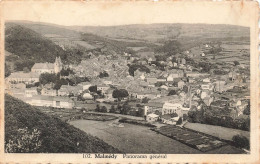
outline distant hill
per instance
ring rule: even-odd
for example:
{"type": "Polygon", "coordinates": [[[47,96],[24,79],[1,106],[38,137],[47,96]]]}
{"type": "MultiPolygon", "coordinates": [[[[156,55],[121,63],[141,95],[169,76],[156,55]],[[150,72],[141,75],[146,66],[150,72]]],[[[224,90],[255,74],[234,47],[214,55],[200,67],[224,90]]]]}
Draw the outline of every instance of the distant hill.
{"type": "Polygon", "coordinates": [[[12,55],[8,55],[6,58],[7,63],[13,63],[15,68],[13,69],[16,71],[22,71],[26,67],[30,70],[34,63],[39,62],[54,62],[56,57],[56,56],[60,56],[64,63],[70,63],[77,62],[81,61],[81,56],[83,53],[78,50],[65,50],[60,46],[56,44],[51,40],[32,30],[23,26],[12,23],[7,23],[5,30],[5,50],[12,55]]]}
{"type": "Polygon", "coordinates": [[[90,33],[109,38],[118,39],[123,39],[134,40],[145,41],[153,43],[163,42],[167,40],[176,39],[184,44],[189,42],[189,40],[196,41],[203,41],[205,40],[209,42],[211,41],[228,39],[229,40],[238,40],[242,38],[246,41],[249,41],[250,29],[247,27],[219,24],[221,25],[207,24],[160,24],[136,24],[132,25],[112,26],[74,26],[69,28],[77,31],[90,33]]]}
{"type": "Polygon", "coordinates": [[[29,149],[22,150],[23,152],[46,153],[111,153],[121,153],[117,149],[109,145],[101,140],[86,133],[60,120],[60,119],[48,116],[32,106],[21,101],[6,94],[5,99],[5,143],[11,143],[12,147],[18,147],[17,149],[13,148],[14,152],[20,153],[21,151],[15,142],[19,141],[26,142],[26,136],[20,134],[26,130],[31,132],[37,129],[40,133],[38,140],[41,142],[41,146],[37,149],[35,151],[33,146],[32,148],[32,143],[34,143],[36,139],[30,139],[33,140],[29,143],[22,143],[25,145],[30,145],[29,149]]]}
{"type": "Polygon", "coordinates": [[[232,41],[243,41],[250,42],[250,29],[246,27],[232,25],[218,24],[219,25],[211,24],[166,24],[162,23],[158,24],[135,24],[131,25],[111,26],[62,26],[53,24],[43,23],[24,21],[16,21],[15,23],[22,25],[44,35],[47,34],[55,34],[60,35],[67,38],[73,37],[84,39],[84,41],[94,46],[93,41],[103,42],[104,44],[104,39],[109,42],[113,42],[120,47],[135,47],[146,47],[151,48],[157,45],[161,45],[163,43],[168,40],[177,40],[186,48],[190,48],[198,44],[225,40],[232,41]],[[83,38],[81,37],[84,32],[83,38]]]}
{"type": "Polygon", "coordinates": [[[13,21],[6,23],[6,51],[12,53],[6,59],[8,68],[10,66],[10,70],[21,71],[26,67],[30,68],[35,62],[54,62],[55,56],[61,56],[62,61],[66,63],[78,63],[83,59],[88,59],[88,53],[91,52],[96,55],[120,55],[126,52],[133,54],[137,54],[141,51],[153,51],[155,50],[169,40],[177,40],[181,45],[183,51],[202,44],[226,41],[237,42],[244,42],[249,45],[250,39],[250,29],[247,27],[228,25],[198,24],[152,24],[112,26],[64,26],[52,24],[26,21],[13,21]]]}
{"type": "Polygon", "coordinates": [[[56,44],[59,45],[63,45],[66,47],[80,48],[79,49],[87,51],[104,48],[109,51],[114,51],[118,53],[120,53],[124,52],[127,48],[127,47],[138,46],[146,46],[151,47],[154,45],[145,42],[141,40],[118,40],[118,38],[109,38],[105,36],[102,36],[98,34],[89,32],[75,30],[73,27],[67,26],[63,26],[52,24],[46,23],[42,23],[26,21],[13,21],[11,22],[6,23],[9,24],[16,24],[25,27],[34,31],[51,40],[56,44]]]}

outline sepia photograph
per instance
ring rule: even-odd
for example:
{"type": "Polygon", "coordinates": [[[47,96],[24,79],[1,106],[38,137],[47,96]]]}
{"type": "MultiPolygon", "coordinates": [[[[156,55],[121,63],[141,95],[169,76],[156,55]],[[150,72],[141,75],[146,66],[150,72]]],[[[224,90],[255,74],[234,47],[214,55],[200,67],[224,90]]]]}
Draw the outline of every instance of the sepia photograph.
{"type": "MultiPolygon", "coordinates": [[[[207,23],[202,15],[195,16],[203,18],[195,21],[187,14],[185,18],[171,20],[160,17],[149,17],[149,11],[154,14],[156,6],[151,5],[151,10],[147,9],[134,19],[127,14],[129,9],[124,12],[126,4],[113,4],[110,9],[109,4],[97,3],[78,6],[80,2],[72,2],[76,10],[57,12],[59,2],[54,3],[56,8],[50,2],[45,4],[40,2],[28,6],[24,3],[17,3],[17,7],[11,7],[12,2],[6,3],[3,7],[1,19],[2,37],[1,50],[4,54],[1,60],[4,68],[2,80],[4,84],[2,95],[4,102],[1,112],[4,116],[1,137],[4,143],[2,155],[7,156],[17,155],[21,158],[23,154],[31,155],[50,154],[54,157],[59,154],[77,154],[77,158],[90,162],[94,159],[115,162],[119,162],[119,158],[126,160],[160,160],[175,161],[170,155],[194,155],[198,158],[202,155],[235,155],[248,156],[259,153],[257,148],[259,144],[257,106],[258,96],[258,59],[257,55],[258,21],[243,19],[239,23],[232,19],[226,22],[226,17],[233,16],[223,14],[223,21],[210,19],[207,23]],[[113,11],[122,12],[121,17],[114,17],[113,11]],[[89,10],[80,12],[81,18],[78,13],[83,10],[83,6],[89,10]],[[60,16],[49,17],[55,13],[60,16]],[[29,8],[33,10],[25,12],[29,8]]],[[[258,4],[248,2],[248,7],[253,5],[257,8],[258,4]]],[[[69,7],[70,3],[64,3],[61,8],[69,7]]],[[[136,5],[136,11],[140,10],[142,5],[136,5]]],[[[182,6],[178,4],[173,13],[178,12],[177,7],[182,6]]],[[[161,3],[157,9],[163,8],[161,3]]],[[[203,4],[197,3],[197,8],[203,4]]],[[[259,17],[257,11],[255,17],[259,17]]]]}

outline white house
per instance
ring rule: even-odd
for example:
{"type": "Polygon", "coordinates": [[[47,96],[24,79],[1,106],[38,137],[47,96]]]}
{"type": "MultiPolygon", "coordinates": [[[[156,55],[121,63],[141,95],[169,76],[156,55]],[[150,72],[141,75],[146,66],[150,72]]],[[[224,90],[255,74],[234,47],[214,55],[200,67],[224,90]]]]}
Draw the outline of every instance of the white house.
{"type": "Polygon", "coordinates": [[[97,85],[97,90],[99,90],[103,93],[105,93],[110,87],[106,85],[99,85],[98,87],[97,85]]]}
{"type": "Polygon", "coordinates": [[[182,114],[181,110],[182,106],[180,103],[175,103],[165,102],[162,109],[162,115],[167,114],[177,113],[178,115],[178,116],[182,114]]]}
{"type": "Polygon", "coordinates": [[[57,96],[57,90],[44,88],[41,90],[41,95],[50,96],[57,96]]]}
{"type": "Polygon", "coordinates": [[[36,95],[38,95],[37,87],[33,87],[31,88],[26,88],[25,91],[25,96],[28,97],[32,97],[36,95]]]}
{"type": "Polygon", "coordinates": [[[91,86],[93,85],[89,82],[84,82],[77,84],[83,87],[83,90],[88,90],[90,86],[91,86]]]}
{"type": "Polygon", "coordinates": [[[30,100],[25,101],[28,103],[35,106],[44,106],[48,107],[63,108],[72,108],[74,107],[74,103],[70,98],[66,97],[61,97],[49,96],[35,95],[37,96],[33,96],[30,100]]]}
{"type": "Polygon", "coordinates": [[[27,73],[21,72],[13,72],[15,73],[10,73],[12,74],[8,77],[7,78],[7,82],[10,83],[21,83],[32,84],[38,82],[39,82],[39,80],[40,74],[38,73],[31,72],[27,73]]]}
{"type": "Polygon", "coordinates": [[[146,118],[147,121],[150,122],[154,122],[158,120],[159,117],[160,116],[153,113],[150,114],[148,114],[146,118]]]}

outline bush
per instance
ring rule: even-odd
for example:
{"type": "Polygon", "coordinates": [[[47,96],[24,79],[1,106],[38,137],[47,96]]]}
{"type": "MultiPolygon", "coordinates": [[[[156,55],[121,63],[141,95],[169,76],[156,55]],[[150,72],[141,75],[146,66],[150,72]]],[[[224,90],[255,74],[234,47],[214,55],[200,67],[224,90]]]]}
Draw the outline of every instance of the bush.
{"type": "Polygon", "coordinates": [[[182,117],[180,117],[176,123],[176,125],[181,125],[182,123],[182,117]]]}
{"type": "Polygon", "coordinates": [[[249,140],[244,136],[240,135],[236,135],[232,137],[232,140],[234,144],[236,147],[249,149],[250,147],[249,140]]]}

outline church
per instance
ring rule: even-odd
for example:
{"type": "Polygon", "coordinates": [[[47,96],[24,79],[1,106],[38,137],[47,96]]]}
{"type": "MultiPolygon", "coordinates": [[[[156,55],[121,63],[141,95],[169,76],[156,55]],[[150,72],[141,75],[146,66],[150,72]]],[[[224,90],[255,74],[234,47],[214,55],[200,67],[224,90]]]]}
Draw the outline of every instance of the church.
{"type": "Polygon", "coordinates": [[[61,59],[60,57],[56,57],[55,62],[53,63],[47,63],[49,62],[43,63],[35,63],[31,69],[31,72],[42,74],[43,73],[55,73],[55,74],[59,73],[62,69],[62,64],[61,59]]]}

